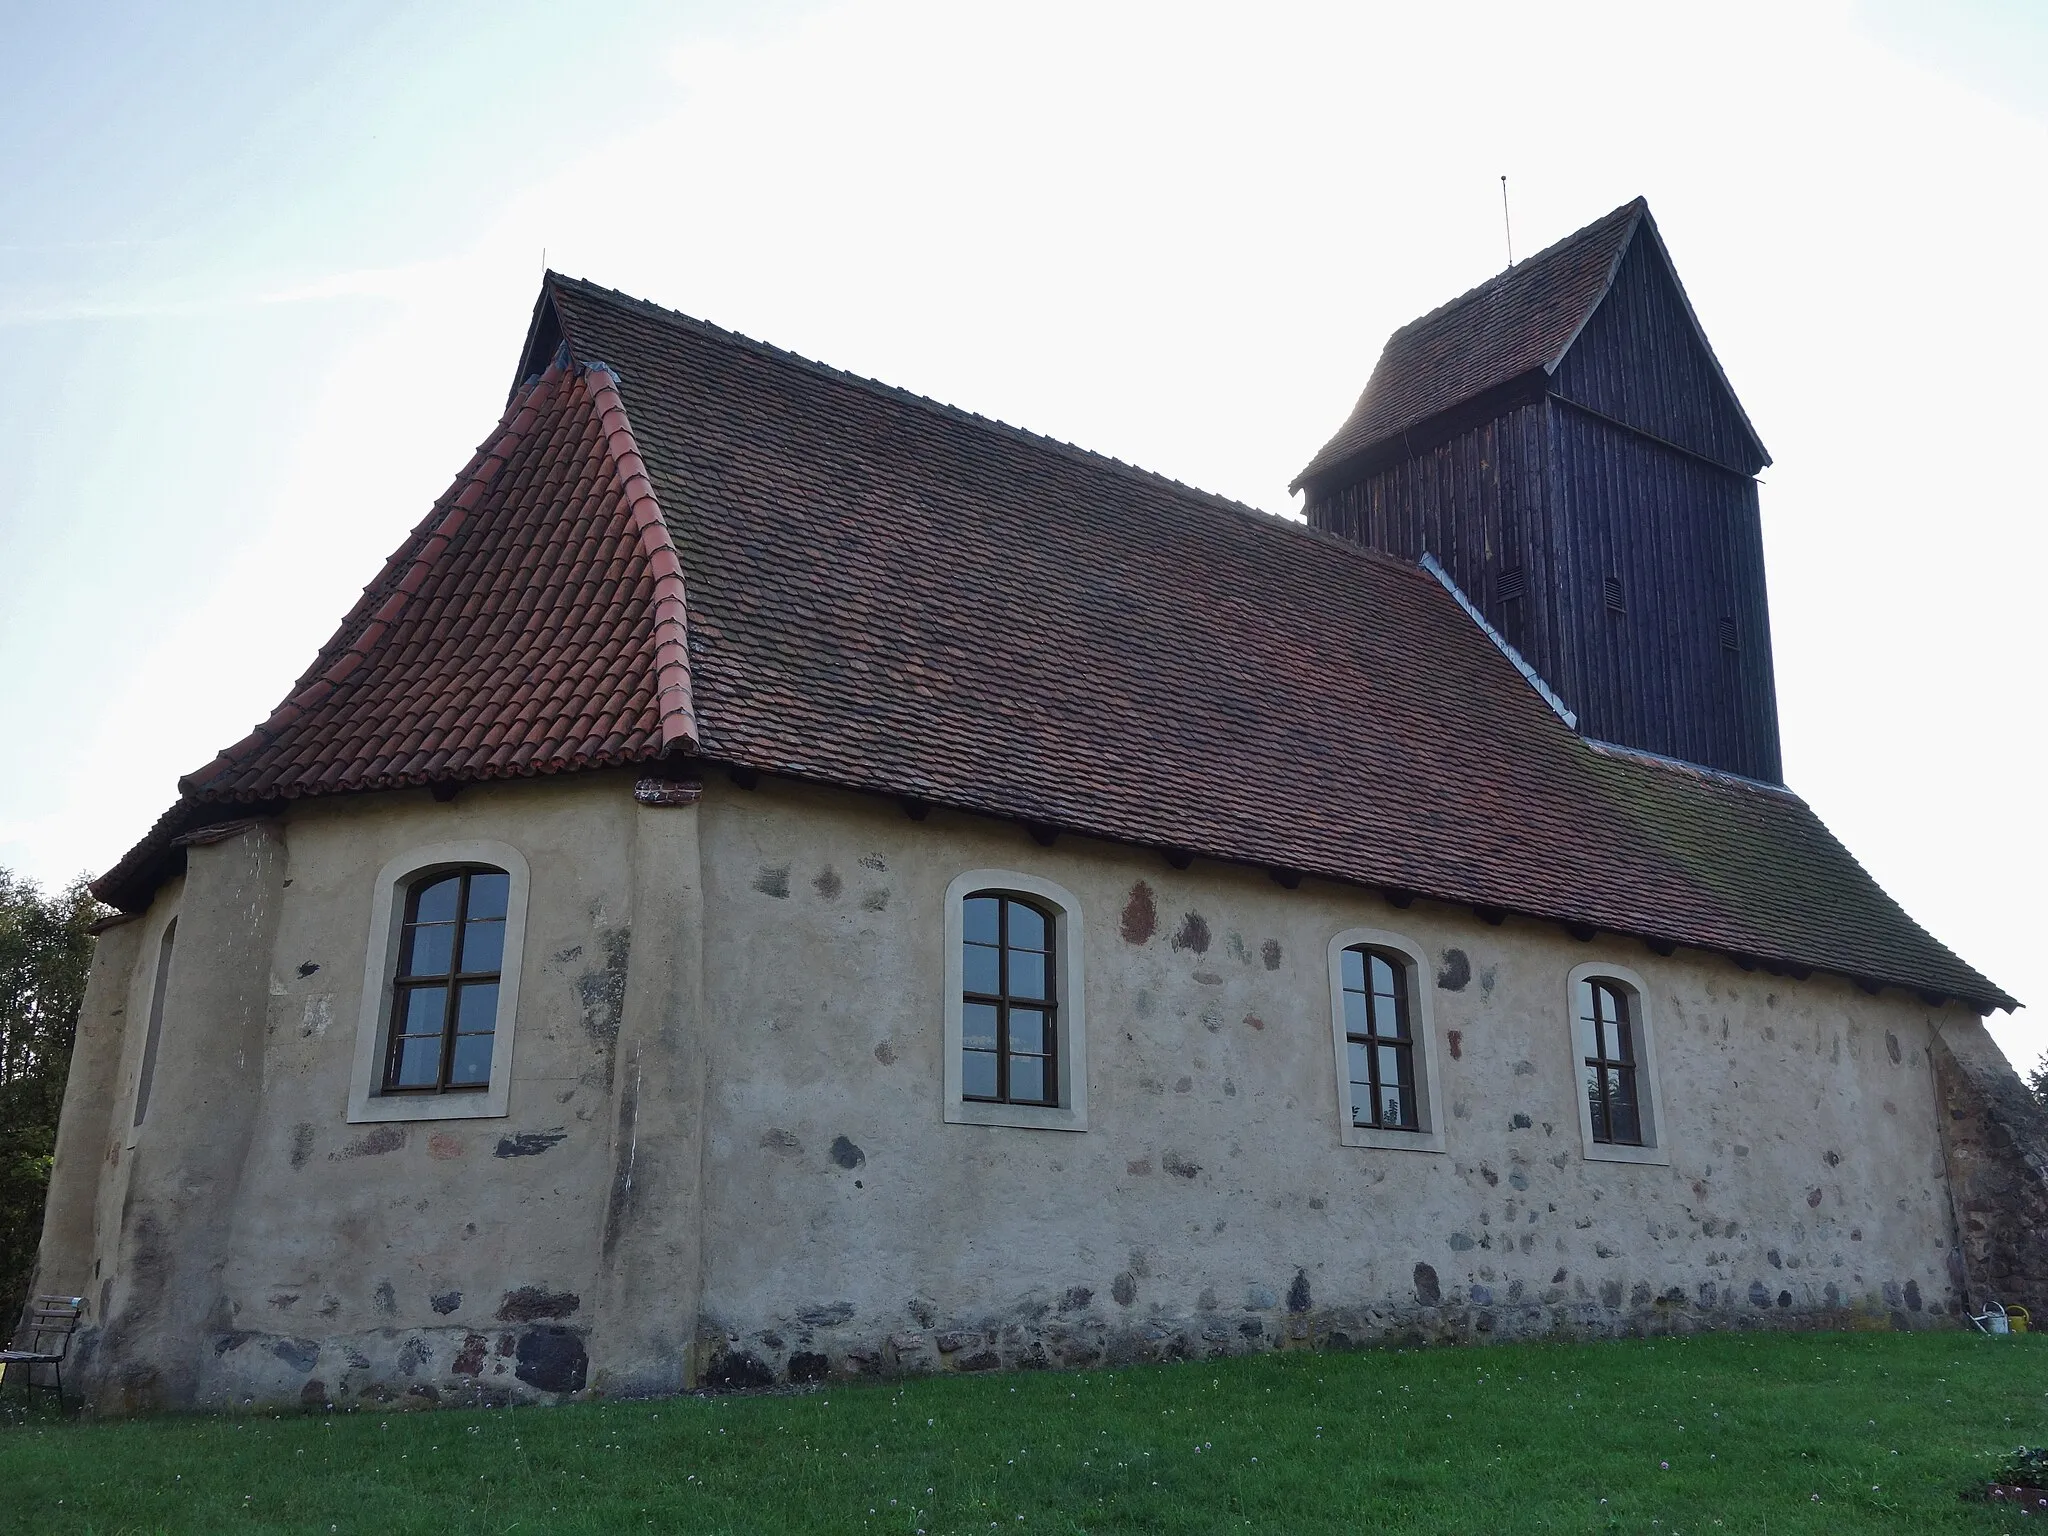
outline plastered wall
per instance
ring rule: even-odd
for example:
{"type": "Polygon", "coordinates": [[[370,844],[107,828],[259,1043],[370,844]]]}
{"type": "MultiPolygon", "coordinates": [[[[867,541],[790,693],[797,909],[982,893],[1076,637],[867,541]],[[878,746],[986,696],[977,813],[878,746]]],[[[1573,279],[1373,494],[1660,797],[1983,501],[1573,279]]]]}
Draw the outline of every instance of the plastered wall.
{"type": "MultiPolygon", "coordinates": [[[[1928,1051],[1933,1023],[1968,1039],[1976,1018],[1821,977],[1802,982],[1513,918],[1492,927],[1466,912],[1310,883],[1288,891],[1261,874],[1062,836],[1048,848],[1008,825],[936,810],[914,822],[889,801],[772,781],[748,791],[714,776],[696,804],[642,806],[627,774],[467,788],[450,804],[413,792],[301,804],[280,824],[204,850],[131,929],[129,975],[95,982],[87,1004],[109,1044],[79,1056],[67,1108],[101,1127],[65,1142],[98,1171],[58,1182],[43,1262],[94,1299],[80,1374],[102,1407],[368,1400],[417,1404],[756,1383],[845,1372],[1071,1364],[1415,1335],[1448,1338],[1822,1323],[1915,1326],[1950,1315],[1955,1223],[1928,1051]],[[502,1119],[349,1125],[346,1112],[376,871],[409,848],[468,837],[513,843],[533,871],[509,1115],[502,1119]],[[1087,978],[1089,1129],[1077,1132],[949,1124],[942,1119],[944,890],[974,867],[1040,875],[1077,896],[1087,978]],[[1328,941],[1357,926],[1399,932],[1428,955],[1445,1151],[1435,1154],[1343,1146],[1330,1024],[1328,941]],[[260,1066],[241,1110],[182,1120],[161,1104],[126,1145],[157,935],[173,912],[189,925],[262,944],[260,1066]],[[1592,1163],[1581,1145],[1566,976],[1596,960],[1642,976],[1657,1050],[1668,1166],[1592,1163]],[[226,1208],[206,1253],[156,1219],[127,1181],[156,1158],[155,1188],[202,1164],[226,1208]],[[169,1274],[196,1323],[175,1338],[145,1323],[169,1274]],[[215,1140],[240,1122],[231,1177],[215,1140]]],[[[188,1009],[164,1052],[221,1050],[227,1004],[188,1009]]]]}
{"type": "MultiPolygon", "coordinates": [[[[1927,1058],[1928,1009],[1822,978],[1797,983],[1686,951],[1665,959],[1628,940],[1574,941],[1554,926],[1510,919],[1500,927],[1422,901],[1398,911],[1376,896],[1201,863],[1177,872],[1155,855],[1069,838],[1042,849],[1020,830],[938,811],[918,825],[883,803],[779,785],[717,796],[706,829],[712,1063],[706,1112],[705,1368],[735,1382],[836,1368],[1068,1363],[1406,1333],[1456,1337],[1806,1321],[1919,1322],[1947,1306],[1952,1225],[1927,1058]],[[942,892],[955,872],[1002,867],[1055,879],[1081,900],[1088,980],[1090,1128],[1084,1135],[939,1123],[942,892]],[[1438,1155],[1340,1146],[1326,954],[1331,936],[1360,925],[1403,933],[1430,954],[1447,1151],[1438,1155]],[[1566,979],[1573,966],[1606,958],[1646,978],[1662,1076],[1668,1168],[1587,1162],[1579,1131],[1566,979]]],[[[1950,1029],[1980,1026],[1951,1009],[1950,1029]]]]}

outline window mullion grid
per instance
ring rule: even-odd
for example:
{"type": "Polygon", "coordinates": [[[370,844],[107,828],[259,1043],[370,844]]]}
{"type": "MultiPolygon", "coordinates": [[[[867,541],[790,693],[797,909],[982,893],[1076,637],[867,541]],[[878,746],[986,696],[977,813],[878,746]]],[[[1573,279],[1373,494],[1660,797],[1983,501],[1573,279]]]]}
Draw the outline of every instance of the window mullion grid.
{"type": "Polygon", "coordinates": [[[1409,1024],[1407,995],[1408,977],[1406,972],[1397,968],[1394,972],[1394,1054],[1397,1067],[1401,1072],[1400,1093],[1401,1129],[1419,1129],[1419,1109],[1412,1053],[1412,1031],[1409,1024]]]}
{"type": "MultiPolygon", "coordinates": [[[[1363,1036],[1347,1033],[1347,1041],[1364,1046],[1367,1060],[1372,1127],[1384,1127],[1382,1092],[1387,1085],[1381,1073],[1380,1050],[1384,1045],[1395,1053],[1398,1070],[1405,1061],[1408,1069],[1394,1085],[1400,1096],[1401,1117],[1394,1128],[1405,1130],[1415,1129],[1413,1073],[1409,1038],[1405,1030],[1405,1002],[1400,988],[1403,984],[1401,973],[1396,971],[1395,1014],[1388,1031],[1381,1031],[1381,1000],[1372,983],[1372,952],[1366,950],[1365,985],[1361,994],[1366,1012],[1366,1032],[1363,1036]]],[[[1353,1124],[1357,1123],[1354,1103],[1353,1124]]]]}
{"type": "Polygon", "coordinates": [[[1586,1063],[1594,1068],[1594,1096],[1597,1106],[1596,1141],[1612,1141],[1612,1121],[1605,1064],[1605,1027],[1600,989],[1594,985],[1589,990],[1594,1051],[1593,1057],[1586,1063]]]}
{"type": "Polygon", "coordinates": [[[394,988],[393,1013],[389,1028],[383,1074],[386,1093],[400,1090],[399,1066],[405,1038],[404,1025],[409,1016],[410,986],[401,980],[394,988]]]}
{"type": "Polygon", "coordinates": [[[1619,1134],[1614,1115],[1614,1083],[1624,1075],[1631,1086],[1630,1102],[1635,1103],[1636,1062],[1622,1059],[1623,1032],[1633,1027],[1626,1015],[1626,1001],[1595,984],[1591,989],[1592,1004],[1589,1021],[1594,1033],[1594,1055],[1585,1063],[1595,1070],[1594,1100],[1596,1107],[1595,1141],[1611,1145],[1645,1145],[1641,1131],[1641,1107],[1635,1104],[1636,1136],[1626,1141],[1619,1134]],[[1609,998],[1613,999],[1616,1017],[1608,1019],[1609,998]],[[1613,1050],[1610,1050],[1610,1023],[1613,1027],[1613,1050]]]}
{"type": "Polygon", "coordinates": [[[1636,1071],[1637,1043],[1632,1039],[1633,1023],[1630,1017],[1628,994],[1614,993],[1616,1046],[1613,1068],[1617,1081],[1624,1080],[1628,1083],[1628,1100],[1632,1113],[1634,1135],[1626,1144],[1643,1145],[1642,1108],[1637,1088],[1636,1071]]]}
{"type": "Polygon", "coordinates": [[[1009,918],[1011,903],[1007,896],[998,901],[998,949],[997,1052],[997,1074],[996,1097],[1000,1103],[1011,1102],[1010,1085],[1009,1007],[1010,986],[1009,967],[1009,918]]]}
{"type": "Polygon", "coordinates": [[[446,979],[439,1074],[435,1091],[444,1091],[450,1086],[453,1076],[453,1060],[456,1047],[456,1026],[459,1015],[459,989],[458,981],[471,876],[466,872],[460,876],[449,955],[449,968],[446,979]]]}
{"type": "Polygon", "coordinates": [[[1056,965],[1058,942],[1053,917],[1048,914],[1044,919],[1047,948],[1042,960],[1043,980],[1042,991],[1046,994],[1041,1003],[1041,1020],[1042,1072],[1041,1103],[1060,1103],[1059,1080],[1059,1031],[1058,1024],[1059,988],[1056,965]]]}
{"type": "Polygon", "coordinates": [[[1368,951],[1364,957],[1364,995],[1367,1026],[1366,1046],[1372,1122],[1376,1127],[1382,1124],[1383,1095],[1379,1053],[1380,1037],[1378,1013],[1378,998],[1373,988],[1373,954],[1368,951]]]}

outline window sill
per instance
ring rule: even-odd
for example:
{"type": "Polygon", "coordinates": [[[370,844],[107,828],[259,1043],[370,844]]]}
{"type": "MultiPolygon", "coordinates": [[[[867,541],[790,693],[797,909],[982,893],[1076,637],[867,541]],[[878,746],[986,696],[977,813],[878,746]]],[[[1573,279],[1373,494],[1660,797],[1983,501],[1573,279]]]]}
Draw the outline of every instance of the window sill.
{"type": "Polygon", "coordinates": [[[468,1094],[378,1096],[351,1103],[347,1117],[349,1124],[505,1118],[509,1113],[506,1093],[488,1092],[468,1094]]]}
{"type": "Polygon", "coordinates": [[[1354,1125],[1342,1126],[1341,1140],[1344,1146],[1380,1150],[1436,1153],[1441,1154],[1445,1151],[1443,1135],[1439,1132],[1385,1130],[1354,1125]]]}
{"type": "Polygon", "coordinates": [[[1584,1156],[1589,1161],[1655,1166],[1669,1166],[1671,1161],[1668,1150],[1659,1146],[1633,1146],[1587,1142],[1584,1148],[1584,1156]]]}
{"type": "Polygon", "coordinates": [[[1071,1108],[986,1103],[960,1100],[948,1103],[945,1114],[945,1123],[1076,1132],[1085,1132],[1087,1128],[1085,1112],[1071,1108]]]}

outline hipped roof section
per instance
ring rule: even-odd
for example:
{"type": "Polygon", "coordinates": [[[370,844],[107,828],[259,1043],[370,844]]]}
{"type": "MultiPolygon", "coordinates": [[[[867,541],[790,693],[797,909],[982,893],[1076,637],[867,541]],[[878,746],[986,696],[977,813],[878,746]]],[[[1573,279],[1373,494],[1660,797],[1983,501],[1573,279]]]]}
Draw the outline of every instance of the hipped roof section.
{"type": "Polygon", "coordinates": [[[180,781],[181,800],[142,843],[94,886],[104,900],[127,906],[143,895],[179,833],[211,817],[208,807],[270,803],[312,795],[539,775],[636,762],[695,747],[682,566],[654,496],[615,379],[607,368],[558,360],[522,384],[489,440],[382,569],[281,705],[250,734],[180,781]]]}
{"type": "MultiPolygon", "coordinates": [[[[1593,748],[1563,724],[1438,581],[1416,567],[1118,462],[856,377],[589,283],[549,274],[516,395],[606,365],[688,586],[688,668],[699,760],[1193,855],[1702,948],[2002,1007],[2013,1000],[1915,925],[1792,793],[1593,748]]],[[[361,735],[285,722],[194,777],[189,793],[252,799],[417,781],[393,772],[547,771],[658,756],[653,587],[621,568],[608,604],[592,584],[556,648],[537,653],[501,612],[445,604],[432,638],[455,651],[418,694],[385,691],[363,706],[361,735]],[[543,661],[559,740],[600,743],[580,756],[532,752],[516,768],[476,712],[481,695],[499,710],[543,661]]],[[[606,504],[565,466],[593,462],[566,430],[513,475],[523,491],[497,516],[538,531],[548,505],[606,504]]],[[[368,621],[353,615],[305,686],[324,678],[368,621]]],[[[310,710],[327,711],[378,671],[367,660],[310,710]]],[[[358,615],[382,612],[375,586],[358,615]]]]}
{"type": "Polygon", "coordinates": [[[1392,333],[1362,394],[1346,422],[1293,480],[1291,491],[1337,476],[1336,472],[1438,418],[1515,381],[1553,375],[1611,289],[1625,257],[1638,240],[1649,242],[1667,271],[1701,349],[1754,451],[1753,469],[1771,463],[1689,305],[1645,200],[1639,197],[1392,333]]]}

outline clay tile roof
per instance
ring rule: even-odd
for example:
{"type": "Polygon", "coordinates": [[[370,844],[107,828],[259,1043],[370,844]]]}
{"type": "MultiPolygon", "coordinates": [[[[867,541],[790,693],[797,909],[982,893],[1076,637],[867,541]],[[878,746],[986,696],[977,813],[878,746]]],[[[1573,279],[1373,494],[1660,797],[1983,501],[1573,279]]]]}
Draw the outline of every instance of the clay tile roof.
{"type": "Polygon", "coordinates": [[[614,377],[601,368],[557,364],[517,392],[497,430],[370,585],[284,702],[248,736],[181,781],[182,802],[95,887],[128,902],[208,804],[272,802],[308,795],[571,770],[636,761],[695,744],[686,660],[686,599],[680,563],[645,472],[614,377]]]}
{"type": "MultiPolygon", "coordinates": [[[[613,378],[638,466],[688,585],[686,678],[700,757],[731,765],[1248,864],[1706,948],[2007,1007],[2012,999],[1912,923],[1793,793],[1592,747],[1562,723],[1436,578],[1415,567],[1111,460],[856,377],[592,285],[550,274],[528,353],[570,358],[516,391],[503,457],[521,484],[580,487],[600,447],[578,423],[612,420],[613,407],[580,405],[584,378],[613,378]],[[576,473],[542,473],[552,454],[575,455],[576,473]]],[[[453,752],[431,773],[496,774],[507,760],[577,767],[659,752],[656,657],[683,669],[682,635],[659,639],[661,540],[643,527],[608,605],[573,595],[567,529],[627,542],[624,492],[611,489],[629,453],[613,432],[580,503],[495,495],[498,471],[388,620],[377,617],[440,533],[436,510],[269,725],[192,780],[187,794],[252,798],[415,781],[430,771],[421,752],[453,752]],[[563,592],[516,625],[492,626],[509,608],[513,545],[540,547],[563,592]],[[438,646],[410,648],[429,616],[447,630],[438,646]],[[459,695],[477,714],[447,717],[459,695]]]]}
{"type": "MultiPolygon", "coordinates": [[[[1609,291],[1622,260],[1640,231],[1658,240],[1646,202],[1640,197],[1392,333],[1360,398],[1346,422],[1294,480],[1294,491],[1439,415],[1525,377],[1553,372],[1609,291]]],[[[1767,465],[1770,457],[1756,441],[1756,458],[1767,465]]],[[[1699,343],[1710,360],[1713,354],[1702,331],[1699,343]]],[[[1738,418],[1743,413],[1731,390],[1727,394],[1738,418]]]]}

